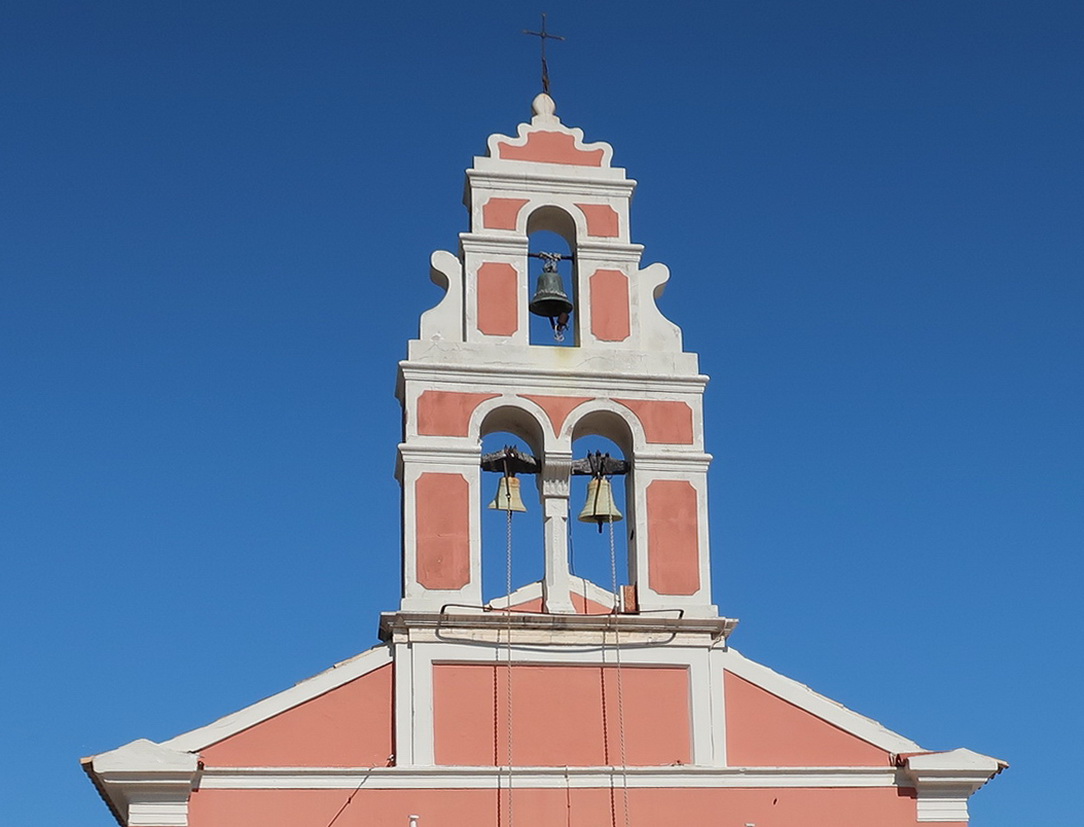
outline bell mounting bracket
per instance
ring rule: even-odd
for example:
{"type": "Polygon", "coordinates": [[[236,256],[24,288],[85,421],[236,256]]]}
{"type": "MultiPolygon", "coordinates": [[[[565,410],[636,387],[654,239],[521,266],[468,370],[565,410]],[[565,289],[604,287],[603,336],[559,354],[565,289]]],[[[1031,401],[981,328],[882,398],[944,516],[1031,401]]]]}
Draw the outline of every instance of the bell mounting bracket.
{"type": "MultiPolygon", "coordinates": [[[[509,475],[521,474],[535,474],[540,472],[540,464],[535,457],[512,446],[505,446],[502,450],[482,455],[480,465],[483,470],[497,472],[509,475]]],[[[631,468],[631,463],[626,460],[616,459],[605,453],[597,450],[593,453],[589,452],[585,458],[573,460],[571,466],[571,475],[587,475],[598,478],[627,474],[631,468]]]]}

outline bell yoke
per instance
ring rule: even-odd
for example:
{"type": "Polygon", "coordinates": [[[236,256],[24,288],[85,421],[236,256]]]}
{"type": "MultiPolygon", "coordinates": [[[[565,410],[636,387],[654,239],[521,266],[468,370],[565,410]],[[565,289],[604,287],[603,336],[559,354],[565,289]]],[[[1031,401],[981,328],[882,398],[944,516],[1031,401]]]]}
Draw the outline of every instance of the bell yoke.
{"type": "MultiPolygon", "coordinates": [[[[613,498],[612,487],[608,477],[627,474],[631,466],[628,461],[612,458],[609,453],[597,451],[571,463],[570,470],[571,475],[590,475],[585,504],[577,518],[582,522],[595,522],[601,533],[603,524],[621,521],[623,517],[613,498]]],[[[536,458],[511,446],[505,446],[502,450],[484,455],[480,463],[482,470],[502,473],[495,498],[489,504],[487,508],[512,512],[524,512],[528,510],[521,499],[520,480],[514,475],[518,473],[539,473],[539,464],[536,458]]]]}

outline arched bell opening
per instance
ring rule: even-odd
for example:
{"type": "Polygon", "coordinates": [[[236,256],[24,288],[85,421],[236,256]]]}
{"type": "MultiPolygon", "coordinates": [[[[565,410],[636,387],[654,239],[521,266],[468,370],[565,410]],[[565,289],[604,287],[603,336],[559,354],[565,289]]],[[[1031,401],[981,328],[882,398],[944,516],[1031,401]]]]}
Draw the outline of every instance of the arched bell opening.
{"type": "Polygon", "coordinates": [[[527,221],[528,248],[529,340],[530,345],[553,346],[577,346],[579,342],[577,275],[575,256],[576,246],[576,228],[572,217],[562,209],[545,205],[532,212],[527,221]],[[562,324],[567,325],[564,330],[559,329],[562,324]],[[554,253],[558,258],[545,255],[554,253]]]}
{"type": "Polygon", "coordinates": [[[530,458],[541,464],[543,439],[540,425],[531,415],[519,408],[501,407],[490,412],[482,422],[480,437],[483,468],[481,475],[481,562],[483,603],[508,595],[509,527],[511,543],[511,590],[542,579],[544,563],[542,544],[542,509],[537,481],[538,475],[529,471],[530,458]]]}
{"type": "MultiPolygon", "coordinates": [[[[607,411],[599,411],[586,415],[573,430],[573,472],[570,492],[569,559],[572,575],[586,579],[608,591],[616,591],[620,599],[622,588],[632,582],[630,574],[630,533],[635,525],[632,491],[632,435],[626,423],[617,415],[607,411]]],[[[573,601],[579,607],[583,598],[577,598],[573,601]]]]}

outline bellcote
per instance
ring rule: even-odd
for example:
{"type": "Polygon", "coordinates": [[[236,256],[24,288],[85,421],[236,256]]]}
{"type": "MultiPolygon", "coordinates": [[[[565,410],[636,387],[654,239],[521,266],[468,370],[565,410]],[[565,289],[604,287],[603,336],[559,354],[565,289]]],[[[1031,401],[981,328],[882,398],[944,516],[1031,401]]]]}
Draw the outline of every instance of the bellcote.
{"type": "Polygon", "coordinates": [[[630,202],[636,183],[613,164],[610,144],[584,141],[583,131],[560,123],[552,97],[543,93],[533,100],[533,117],[512,135],[494,134],[466,174],[465,203],[471,220],[456,253],[441,251],[432,254],[430,277],[445,293],[438,305],[422,314],[419,338],[409,342],[408,359],[401,363],[398,393],[404,408],[404,440],[399,449],[398,473],[403,489],[403,610],[430,611],[450,603],[481,604],[481,438],[492,432],[510,432],[524,440],[539,463],[534,486],[523,485],[525,500],[536,496],[543,515],[546,576],[542,583],[542,608],[548,612],[574,612],[568,560],[569,480],[576,457],[574,442],[582,436],[604,436],[619,446],[631,468],[626,478],[621,547],[627,559],[628,610],[674,609],[690,616],[716,616],[710,595],[706,477],[710,457],[703,450],[702,393],[708,378],[699,373],[696,354],[683,352],[680,328],[663,316],[656,304],[671,274],[665,264],[640,265],[643,247],[630,240],[630,202]],[[536,281],[530,267],[531,235],[539,230],[556,234],[566,242],[572,263],[564,284],[574,305],[564,346],[531,341],[528,307],[536,281]]]}
{"type": "Polygon", "coordinates": [[[662,315],[655,304],[669,278],[669,269],[660,263],[639,269],[643,246],[630,241],[630,200],[636,184],[621,168],[611,166],[613,150],[606,142],[585,142],[582,130],[564,126],[555,113],[555,104],[548,94],[535,97],[531,122],[519,125],[516,137],[497,134],[488,137],[488,155],[476,158],[467,173],[464,200],[470,215],[470,231],[460,235],[460,255],[434,254],[431,279],[447,292],[442,302],[423,316],[419,346],[412,345],[411,358],[420,358],[428,343],[441,342],[503,347],[529,346],[528,305],[532,288],[527,257],[530,233],[541,230],[561,235],[572,253],[570,293],[575,305],[568,334],[575,346],[596,352],[639,351],[653,354],[663,366],[696,372],[695,355],[682,353],[681,330],[662,315]]]}

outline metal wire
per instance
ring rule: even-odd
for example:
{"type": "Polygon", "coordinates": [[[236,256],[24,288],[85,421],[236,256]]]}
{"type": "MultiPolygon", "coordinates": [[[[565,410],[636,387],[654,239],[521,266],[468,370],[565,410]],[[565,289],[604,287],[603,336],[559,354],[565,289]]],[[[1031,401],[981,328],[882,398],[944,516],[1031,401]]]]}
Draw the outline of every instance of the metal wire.
{"type": "Polygon", "coordinates": [[[512,614],[511,610],[512,582],[512,512],[510,508],[506,513],[506,598],[507,636],[506,659],[506,716],[507,730],[506,734],[507,780],[507,819],[508,827],[513,827],[512,777],[513,750],[512,743],[512,708],[513,700],[512,677],[512,614]]]}
{"type": "Polygon", "coordinates": [[[624,820],[625,827],[629,827],[630,822],[627,765],[627,751],[624,714],[620,630],[620,622],[617,616],[620,606],[617,578],[614,522],[611,514],[609,521],[609,536],[611,576],[614,600],[614,616],[615,654],[618,707],[618,726],[620,742],[620,752],[622,779],[622,796],[624,820]]]}

